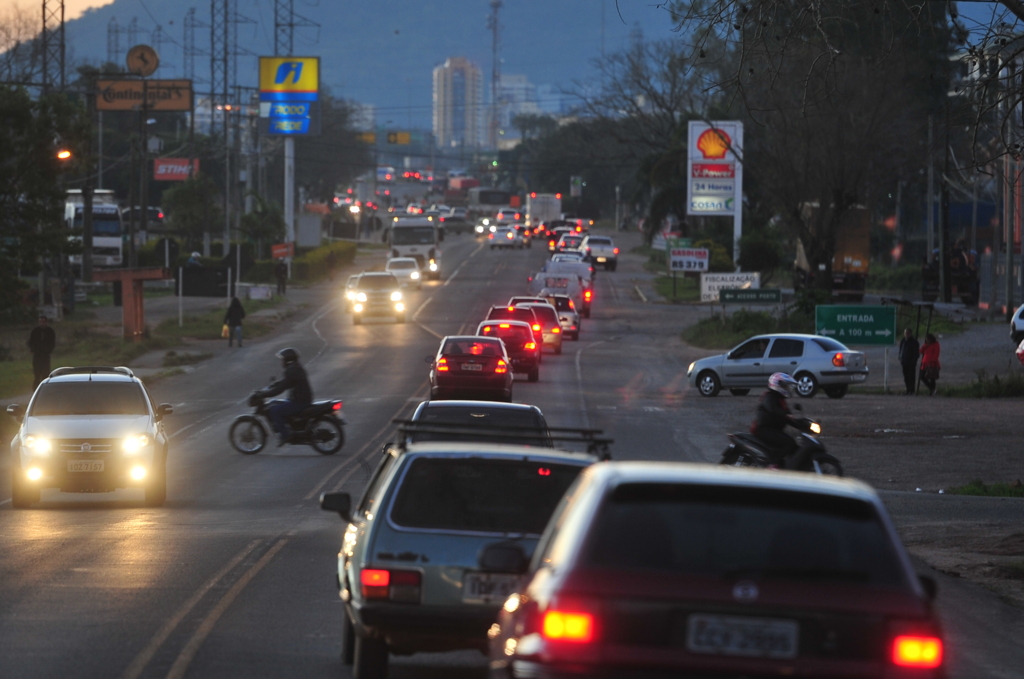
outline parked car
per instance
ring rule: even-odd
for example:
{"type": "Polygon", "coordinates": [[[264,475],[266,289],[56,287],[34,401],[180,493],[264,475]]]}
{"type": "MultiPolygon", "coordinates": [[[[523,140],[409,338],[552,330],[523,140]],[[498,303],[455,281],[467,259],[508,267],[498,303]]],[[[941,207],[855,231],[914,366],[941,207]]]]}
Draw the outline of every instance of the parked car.
{"type": "Polygon", "coordinates": [[[851,350],[836,340],[822,336],[795,334],[773,334],[753,337],[727,353],[704,358],[690,364],[687,373],[690,387],[696,387],[703,396],[716,396],[722,388],[729,389],[733,395],[744,396],[753,388],[765,388],[772,373],[781,372],[789,374],[798,382],[796,389],[799,396],[807,398],[813,397],[821,387],[830,398],[841,398],[846,395],[849,385],[863,383],[870,376],[864,352],[851,350]]]}
{"type": "Polygon", "coordinates": [[[869,486],[855,481],[815,478],[800,474],[683,463],[613,462],[594,465],[584,471],[554,512],[526,568],[522,567],[526,551],[506,556],[508,572],[525,572],[520,585],[506,600],[490,633],[489,677],[793,677],[861,679],[938,679],[945,677],[944,636],[934,604],[935,580],[917,576],[880,498],[869,486]]]}

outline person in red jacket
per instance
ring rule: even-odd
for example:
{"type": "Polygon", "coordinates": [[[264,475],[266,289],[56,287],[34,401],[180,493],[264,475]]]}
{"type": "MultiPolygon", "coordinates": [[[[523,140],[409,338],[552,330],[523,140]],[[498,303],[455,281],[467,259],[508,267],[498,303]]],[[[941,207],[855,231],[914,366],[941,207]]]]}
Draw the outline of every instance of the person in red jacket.
{"type": "Polygon", "coordinates": [[[936,394],[936,384],[940,371],[940,364],[939,360],[940,350],[940,346],[933,334],[927,333],[924,344],[921,348],[921,370],[920,377],[921,381],[929,390],[930,395],[936,394]]]}

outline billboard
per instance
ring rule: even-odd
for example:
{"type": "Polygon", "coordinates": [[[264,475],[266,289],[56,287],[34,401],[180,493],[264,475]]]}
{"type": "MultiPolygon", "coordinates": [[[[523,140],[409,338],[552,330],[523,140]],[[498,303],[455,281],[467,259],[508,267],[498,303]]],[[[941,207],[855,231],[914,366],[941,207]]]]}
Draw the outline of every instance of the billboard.
{"type": "Polygon", "coordinates": [[[149,111],[191,111],[193,105],[192,80],[135,80],[124,79],[120,80],[97,80],[96,109],[100,111],[132,111],[142,109],[144,96],[146,100],[145,109],[149,111]]]}
{"type": "Polygon", "coordinates": [[[260,57],[260,88],[260,101],[283,102],[305,102],[318,100],[319,86],[319,57],[260,57]]]}
{"type": "Polygon", "coordinates": [[[694,216],[736,216],[742,199],[742,168],[743,124],[737,121],[690,121],[688,145],[687,214],[694,216]]]}
{"type": "MultiPolygon", "coordinates": [[[[185,158],[156,158],[153,162],[153,179],[156,181],[185,181],[190,177],[189,166],[189,159],[185,158]]],[[[194,173],[198,173],[199,169],[199,159],[195,157],[192,161],[192,169],[194,173]]]]}

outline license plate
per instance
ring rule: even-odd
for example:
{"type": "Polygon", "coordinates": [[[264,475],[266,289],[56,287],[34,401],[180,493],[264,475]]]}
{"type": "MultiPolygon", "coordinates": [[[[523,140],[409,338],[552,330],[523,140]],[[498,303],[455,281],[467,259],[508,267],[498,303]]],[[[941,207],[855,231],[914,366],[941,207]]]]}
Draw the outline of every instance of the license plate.
{"type": "Polygon", "coordinates": [[[67,460],[67,470],[70,472],[104,472],[104,460],[67,460]]]}
{"type": "Polygon", "coordinates": [[[470,603],[502,603],[514,592],[520,576],[507,574],[479,573],[465,573],[463,580],[463,602],[470,603]]]}
{"type": "Polygon", "coordinates": [[[600,263],[604,263],[607,261],[606,257],[597,257],[597,262],[600,263]]]}
{"type": "Polygon", "coordinates": [[[867,376],[862,374],[858,374],[853,376],[853,380],[856,381],[862,381],[866,380],[867,376]]]}
{"type": "Polygon", "coordinates": [[[471,371],[482,371],[482,365],[478,364],[462,364],[461,369],[471,371]]]}
{"type": "Polygon", "coordinates": [[[787,620],[721,616],[695,614],[688,617],[686,642],[687,649],[693,653],[786,659],[797,657],[799,627],[796,621],[787,620]]]}

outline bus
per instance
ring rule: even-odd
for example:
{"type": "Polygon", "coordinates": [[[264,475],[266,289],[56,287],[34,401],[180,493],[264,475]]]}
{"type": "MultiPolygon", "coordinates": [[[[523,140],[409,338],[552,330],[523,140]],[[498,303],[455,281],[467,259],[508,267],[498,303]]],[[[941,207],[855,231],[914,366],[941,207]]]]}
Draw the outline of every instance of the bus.
{"type": "Polygon", "coordinates": [[[510,207],[512,196],[510,192],[498,189],[481,187],[473,187],[468,190],[468,206],[470,213],[478,217],[495,217],[499,210],[510,207]]]}
{"type": "MultiPolygon", "coordinates": [[[[120,210],[112,190],[96,190],[93,197],[92,216],[93,241],[92,260],[94,267],[102,268],[121,267],[123,260],[123,238],[124,230],[120,210]]],[[[82,242],[81,231],[83,227],[83,202],[81,190],[68,190],[64,217],[67,228],[77,230],[80,234],[70,237],[77,242],[82,242]]],[[[70,260],[73,267],[81,268],[82,255],[71,255],[70,260]]]]}
{"type": "Polygon", "coordinates": [[[413,257],[426,278],[436,280],[440,278],[441,251],[440,242],[443,237],[438,223],[431,217],[423,217],[416,215],[410,218],[404,216],[393,218],[388,234],[389,258],[402,257],[413,257]]]}

